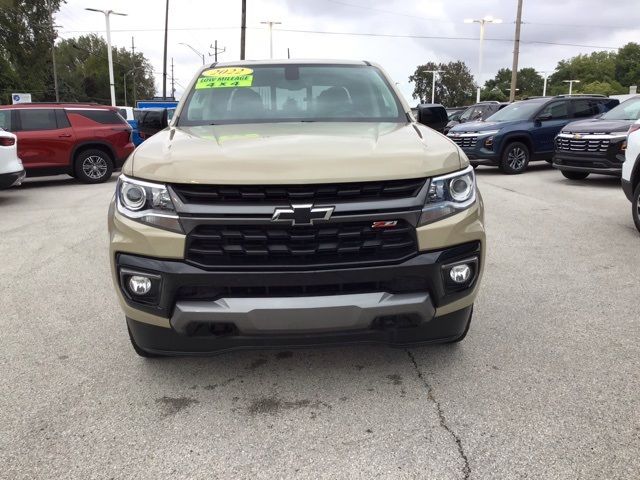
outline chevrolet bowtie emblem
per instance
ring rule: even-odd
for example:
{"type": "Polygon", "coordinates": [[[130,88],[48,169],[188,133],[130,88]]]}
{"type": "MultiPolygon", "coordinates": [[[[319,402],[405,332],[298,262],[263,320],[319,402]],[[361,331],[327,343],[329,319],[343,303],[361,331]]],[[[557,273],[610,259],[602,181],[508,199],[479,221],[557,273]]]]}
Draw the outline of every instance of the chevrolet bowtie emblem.
{"type": "Polygon", "coordinates": [[[581,139],[582,137],[582,135],[578,134],[574,134],[573,137],[575,139],[581,139]]]}
{"type": "Polygon", "coordinates": [[[315,209],[311,203],[307,205],[293,205],[289,208],[276,208],[271,219],[274,222],[287,222],[293,225],[312,225],[316,221],[326,221],[330,219],[335,207],[315,207],[315,209]]]}

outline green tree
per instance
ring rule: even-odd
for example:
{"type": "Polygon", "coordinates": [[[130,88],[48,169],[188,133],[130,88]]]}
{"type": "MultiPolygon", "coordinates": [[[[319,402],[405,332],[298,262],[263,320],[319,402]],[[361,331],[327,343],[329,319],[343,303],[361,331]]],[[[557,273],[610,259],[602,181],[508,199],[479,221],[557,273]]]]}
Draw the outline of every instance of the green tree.
{"type": "Polygon", "coordinates": [[[625,90],[619,83],[615,81],[611,82],[599,82],[597,81],[586,84],[580,84],[580,87],[575,89],[577,93],[583,93],[609,95],[618,94],[625,90]]]}
{"type": "MultiPolygon", "coordinates": [[[[494,78],[486,81],[481,96],[482,100],[495,100],[504,101],[508,99],[511,80],[511,70],[507,68],[503,68],[499,70],[494,78]]],[[[526,98],[525,97],[541,95],[543,90],[543,77],[533,68],[523,68],[518,71],[516,89],[516,99],[526,98]]]]}
{"type": "Polygon", "coordinates": [[[636,43],[630,42],[618,50],[618,54],[616,58],[615,69],[616,80],[622,85],[626,87],[640,84],[640,44],[636,43]]]}
{"type": "MultiPolygon", "coordinates": [[[[62,101],[92,101],[102,103],[110,103],[110,93],[106,42],[99,36],[93,34],[62,40],[56,47],[56,57],[58,61],[58,71],[60,95],[62,101]]],[[[112,52],[114,64],[114,79],[116,94],[116,102],[119,106],[124,104],[124,78],[126,74],[127,100],[128,105],[133,105],[134,94],[133,87],[135,74],[135,99],[154,97],[155,93],[153,70],[149,61],[139,52],[134,55],[123,47],[119,49],[112,47],[112,52]]]]}
{"type": "Polygon", "coordinates": [[[549,86],[548,90],[550,94],[560,94],[569,92],[565,80],[576,79],[580,80],[580,84],[574,86],[574,92],[586,91],[584,85],[592,84],[595,82],[607,83],[622,91],[617,91],[614,93],[624,93],[622,86],[617,82],[616,75],[616,65],[617,53],[606,51],[598,51],[585,55],[580,55],[559,62],[553,75],[549,76],[549,86]]]}
{"type": "Polygon", "coordinates": [[[2,0],[0,12],[0,103],[10,103],[10,94],[14,91],[32,92],[34,100],[55,100],[53,85],[51,48],[56,35],[52,25],[52,14],[58,11],[61,0],[2,0]]]}
{"type": "Polygon", "coordinates": [[[409,81],[415,84],[414,88],[413,97],[423,103],[431,101],[432,79],[432,73],[429,73],[430,70],[441,70],[436,79],[435,98],[435,103],[440,103],[446,106],[460,106],[469,104],[473,102],[475,92],[474,81],[470,71],[464,62],[460,61],[444,63],[438,64],[431,62],[418,66],[413,74],[409,77],[409,81]]]}

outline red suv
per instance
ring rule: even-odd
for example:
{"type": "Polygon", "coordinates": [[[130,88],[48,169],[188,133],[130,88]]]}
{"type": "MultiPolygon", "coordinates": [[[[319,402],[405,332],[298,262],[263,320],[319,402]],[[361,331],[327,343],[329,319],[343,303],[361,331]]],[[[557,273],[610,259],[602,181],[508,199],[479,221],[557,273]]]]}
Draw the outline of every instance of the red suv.
{"type": "Polygon", "coordinates": [[[120,168],[134,148],[131,138],[131,127],[119,114],[116,108],[90,104],[38,104],[34,103],[0,106],[0,128],[13,132],[18,137],[18,155],[21,159],[28,176],[48,175],[66,173],[86,183],[100,183],[109,179],[113,171],[120,168]]]}

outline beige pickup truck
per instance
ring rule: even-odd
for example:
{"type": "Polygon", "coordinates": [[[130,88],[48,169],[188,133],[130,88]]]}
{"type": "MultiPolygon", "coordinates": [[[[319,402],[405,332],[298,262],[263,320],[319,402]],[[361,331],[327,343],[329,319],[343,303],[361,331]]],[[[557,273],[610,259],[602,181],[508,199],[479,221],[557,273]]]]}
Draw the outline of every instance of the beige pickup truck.
{"type": "Polygon", "coordinates": [[[125,163],[109,213],[110,255],[113,278],[135,352],[143,356],[202,354],[242,348],[276,348],[342,343],[377,342],[396,346],[420,343],[461,341],[467,333],[484,266],[485,240],[482,200],[468,158],[451,140],[415,120],[411,110],[381,67],[365,61],[284,60],[219,63],[202,68],[188,86],[169,127],[144,142],[125,163]]]}

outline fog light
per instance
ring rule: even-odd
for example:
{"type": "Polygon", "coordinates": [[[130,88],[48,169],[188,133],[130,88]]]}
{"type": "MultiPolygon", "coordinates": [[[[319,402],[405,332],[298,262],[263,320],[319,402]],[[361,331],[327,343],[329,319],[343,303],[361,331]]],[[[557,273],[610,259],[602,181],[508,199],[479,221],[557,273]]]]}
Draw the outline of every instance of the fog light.
{"type": "Polygon", "coordinates": [[[462,284],[466,283],[469,279],[471,275],[472,271],[471,267],[467,264],[459,264],[461,265],[456,265],[450,269],[449,274],[452,281],[458,284],[462,284]]]}
{"type": "Polygon", "coordinates": [[[138,295],[144,295],[148,293],[151,289],[152,283],[148,277],[135,275],[129,278],[128,285],[129,289],[133,294],[138,295]]]}

